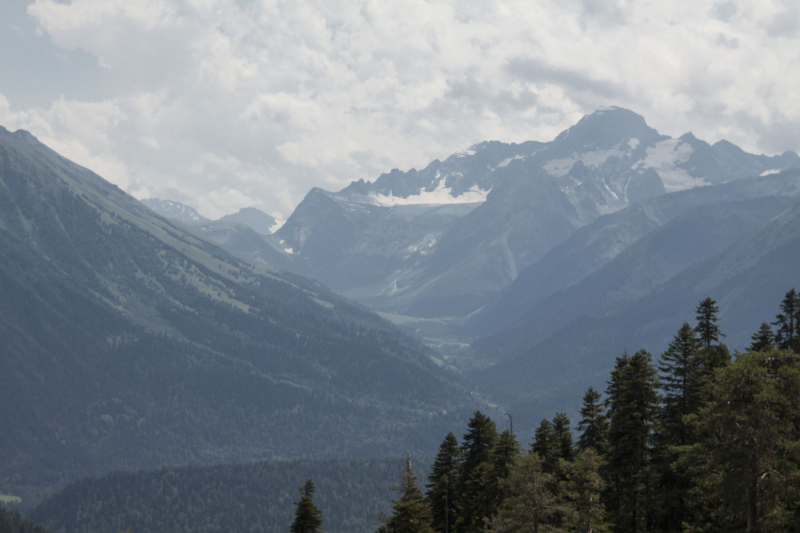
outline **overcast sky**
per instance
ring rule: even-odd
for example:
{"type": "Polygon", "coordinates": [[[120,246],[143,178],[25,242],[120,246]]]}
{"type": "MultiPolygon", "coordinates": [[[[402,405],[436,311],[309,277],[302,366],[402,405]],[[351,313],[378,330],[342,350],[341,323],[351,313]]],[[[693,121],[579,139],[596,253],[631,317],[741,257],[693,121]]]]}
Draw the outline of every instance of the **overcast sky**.
{"type": "Polygon", "coordinates": [[[250,205],[285,218],[313,186],[335,191],[358,179],[372,180],[393,168],[419,168],[479,141],[547,141],[601,105],[617,105],[637,111],[659,132],[676,137],[688,131],[712,143],[725,138],[752,152],[771,154],[800,149],[800,5],[799,1],[687,1],[525,0],[521,1],[327,0],[1,0],[0,5],[0,124],[10,130],[25,129],[65,156],[93,170],[138,198],[157,197],[186,202],[211,219],[250,205]]]}

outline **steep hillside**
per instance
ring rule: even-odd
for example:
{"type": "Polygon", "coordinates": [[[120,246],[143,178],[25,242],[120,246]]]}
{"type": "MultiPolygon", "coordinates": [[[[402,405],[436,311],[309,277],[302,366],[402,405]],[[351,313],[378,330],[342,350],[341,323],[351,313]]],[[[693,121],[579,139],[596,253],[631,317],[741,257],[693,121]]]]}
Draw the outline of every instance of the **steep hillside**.
{"type": "Polygon", "coordinates": [[[98,176],[58,156],[26,133],[0,130],[0,341],[4,347],[0,356],[0,492],[20,495],[25,503],[50,488],[82,476],[118,469],[282,458],[380,456],[405,450],[434,450],[438,437],[474,407],[473,400],[432,362],[426,350],[375,315],[349,303],[317,283],[242,259],[161,217],[98,176]]]}

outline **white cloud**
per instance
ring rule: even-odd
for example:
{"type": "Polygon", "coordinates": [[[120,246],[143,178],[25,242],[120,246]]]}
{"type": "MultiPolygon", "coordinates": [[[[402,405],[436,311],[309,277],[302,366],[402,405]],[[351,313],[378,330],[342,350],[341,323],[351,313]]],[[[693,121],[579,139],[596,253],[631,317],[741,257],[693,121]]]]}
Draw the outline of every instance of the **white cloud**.
{"type": "Polygon", "coordinates": [[[69,3],[35,0],[27,10],[50,40],[63,49],[86,51],[96,57],[104,98],[62,98],[42,108],[18,109],[0,98],[0,120],[7,128],[22,127],[138,196],[168,196],[192,204],[212,218],[250,204],[270,212],[289,213],[313,185],[335,190],[358,178],[371,179],[393,167],[421,167],[460,148],[489,138],[506,141],[548,140],[602,103],[632,108],[663,133],[675,136],[690,130],[711,143],[724,137],[750,151],[778,152],[800,148],[800,105],[793,87],[800,75],[796,5],[789,1],[767,0],[754,4],[732,1],[669,2],[608,0],[542,1],[286,0],[73,0],[69,3]]]}

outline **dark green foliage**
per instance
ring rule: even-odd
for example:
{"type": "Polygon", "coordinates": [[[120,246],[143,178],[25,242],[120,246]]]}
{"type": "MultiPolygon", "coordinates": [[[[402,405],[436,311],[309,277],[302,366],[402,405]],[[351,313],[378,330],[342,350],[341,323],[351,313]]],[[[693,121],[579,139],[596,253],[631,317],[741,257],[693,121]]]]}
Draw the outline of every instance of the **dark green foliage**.
{"type": "Polygon", "coordinates": [[[319,533],[319,528],[323,525],[322,513],[313,503],[313,495],[315,488],[311,479],[308,479],[304,485],[298,488],[301,494],[300,500],[296,503],[295,518],[290,527],[290,533],[319,533]]]}
{"type": "Polygon", "coordinates": [[[7,510],[0,505],[0,533],[50,533],[45,528],[34,523],[22,517],[16,512],[7,510]]]}
{"type": "Polygon", "coordinates": [[[34,509],[29,515],[55,533],[86,533],[130,531],[137,533],[227,533],[233,531],[251,531],[255,533],[287,533],[295,515],[293,503],[297,500],[297,487],[312,475],[315,482],[314,504],[320,509],[325,520],[323,531],[327,533],[366,533],[374,531],[379,510],[390,507],[392,496],[390,485],[396,481],[400,459],[386,460],[324,461],[291,461],[205,467],[171,467],[149,471],[113,473],[100,478],[89,478],[70,484],[34,509]]]}
{"type": "Polygon", "coordinates": [[[488,531],[495,533],[511,533],[519,531],[539,532],[543,533],[560,531],[551,524],[558,522],[565,509],[558,502],[553,493],[554,479],[552,475],[544,471],[542,458],[533,452],[518,456],[504,485],[506,494],[506,502],[489,524],[488,531]]]}
{"type": "Polygon", "coordinates": [[[771,329],[770,324],[766,322],[762,322],[758,332],[752,335],[752,342],[748,351],[761,352],[771,351],[774,347],[775,339],[771,329]]]}
{"type": "Polygon", "coordinates": [[[486,496],[483,486],[484,477],[490,468],[493,450],[498,437],[494,421],[477,410],[469,422],[467,432],[462,439],[461,452],[461,462],[459,468],[459,516],[457,520],[455,530],[459,533],[477,533],[482,531],[487,518],[492,510],[487,507],[486,496]]]}
{"type": "Polygon", "coordinates": [[[548,419],[543,419],[535,432],[533,445],[532,443],[531,451],[539,456],[542,462],[542,467],[546,473],[551,474],[555,473],[557,469],[560,449],[560,443],[552,423],[548,419]]]}
{"type": "Polygon", "coordinates": [[[568,462],[574,460],[575,454],[572,433],[570,427],[570,421],[566,414],[562,412],[558,412],[552,421],[554,435],[556,441],[557,457],[568,462]]]}
{"type": "Polygon", "coordinates": [[[606,502],[610,521],[617,533],[642,533],[648,530],[652,517],[652,493],[654,482],[651,451],[653,442],[653,432],[658,414],[659,397],[657,391],[658,385],[657,372],[651,362],[651,356],[645,351],[640,351],[632,356],[625,354],[617,359],[606,393],[610,419],[605,467],[604,472],[607,482],[606,502]]]}
{"type": "Polygon", "coordinates": [[[578,430],[582,432],[577,442],[579,450],[585,450],[591,447],[601,454],[605,451],[608,427],[608,422],[603,404],[600,400],[601,394],[590,387],[585,394],[583,398],[583,404],[580,411],[581,420],[578,425],[578,430]]]}
{"type": "Polygon", "coordinates": [[[698,485],[692,492],[696,517],[691,531],[745,531],[749,533],[775,531],[800,532],[800,471],[800,361],[797,355],[788,351],[771,351],[765,353],[751,352],[740,355],[734,364],[719,371],[713,384],[713,401],[690,418],[700,439],[696,444],[679,448],[682,454],[681,462],[691,472],[698,485]]]}
{"type": "Polygon", "coordinates": [[[569,530],[584,533],[603,533],[607,531],[606,513],[600,497],[605,490],[605,483],[600,473],[603,462],[602,456],[591,446],[578,453],[573,462],[562,462],[562,468],[565,473],[566,480],[563,484],[564,491],[564,499],[569,503],[571,508],[564,521],[569,525],[569,530]]]}
{"type": "Polygon", "coordinates": [[[787,292],[780,306],[782,312],[776,316],[776,321],[771,324],[777,326],[774,339],[777,348],[782,349],[792,349],[800,353],[800,334],[798,324],[800,324],[800,297],[794,288],[787,292]]]}
{"type": "Polygon", "coordinates": [[[406,465],[401,475],[399,489],[401,496],[398,500],[393,500],[393,511],[391,517],[377,530],[382,533],[432,533],[433,531],[430,526],[431,520],[431,510],[420,490],[418,478],[414,472],[409,455],[406,465]]]}
{"type": "Polygon", "coordinates": [[[703,346],[707,348],[711,347],[714,342],[719,342],[719,336],[726,336],[721,333],[717,325],[719,309],[716,305],[716,301],[709,297],[701,302],[697,308],[696,317],[698,323],[695,329],[703,346]]]}
{"type": "Polygon", "coordinates": [[[457,474],[459,466],[459,456],[458,441],[454,434],[450,431],[440,446],[429,476],[427,499],[432,515],[431,527],[439,533],[449,533],[455,524],[457,508],[457,485],[458,481],[457,474]]]}
{"type": "Polygon", "coordinates": [[[492,451],[491,462],[484,468],[482,481],[484,494],[482,500],[483,510],[481,514],[489,519],[496,515],[497,511],[505,499],[506,495],[503,483],[509,476],[511,467],[520,450],[520,446],[512,432],[508,429],[500,434],[492,451]]]}

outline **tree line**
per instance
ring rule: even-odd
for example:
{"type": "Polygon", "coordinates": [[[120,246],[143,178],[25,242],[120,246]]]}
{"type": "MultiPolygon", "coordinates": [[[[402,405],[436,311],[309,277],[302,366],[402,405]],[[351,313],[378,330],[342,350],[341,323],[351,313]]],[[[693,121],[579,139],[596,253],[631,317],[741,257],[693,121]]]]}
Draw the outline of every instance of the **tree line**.
{"type": "MultiPolygon", "coordinates": [[[[541,422],[527,450],[518,441],[512,427],[499,433],[493,420],[480,412],[475,412],[460,443],[451,431],[441,443],[424,491],[409,458],[403,471],[391,515],[383,517],[377,533],[451,533],[580,532],[584,533],[705,532],[800,532],[800,298],[794,288],[786,294],[774,323],[763,323],[746,352],[731,354],[721,339],[716,302],[709,297],[698,304],[695,326],[685,322],[656,362],[645,349],[618,357],[603,394],[591,387],[585,392],[574,442],[570,419],[563,412],[541,422]]],[[[321,516],[309,512],[310,492],[299,503],[291,533],[316,533],[323,522],[321,516]],[[313,524],[303,520],[303,515],[317,517],[313,524]]]]}

